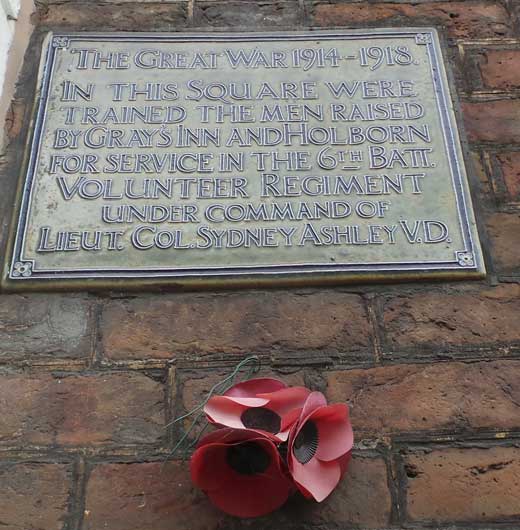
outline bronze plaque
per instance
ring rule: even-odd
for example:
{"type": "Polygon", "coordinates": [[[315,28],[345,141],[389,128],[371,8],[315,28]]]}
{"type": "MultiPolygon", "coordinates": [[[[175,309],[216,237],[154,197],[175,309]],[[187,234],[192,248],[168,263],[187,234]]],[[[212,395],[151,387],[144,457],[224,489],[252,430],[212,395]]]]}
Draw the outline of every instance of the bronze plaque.
{"type": "Polygon", "coordinates": [[[79,280],[82,286],[104,286],[123,281],[125,285],[250,283],[366,280],[392,278],[480,277],[485,273],[469,192],[451,96],[436,30],[403,28],[359,31],[251,34],[87,34],[49,35],[43,55],[34,128],[7,273],[9,285],[66,285],[79,280]]]}

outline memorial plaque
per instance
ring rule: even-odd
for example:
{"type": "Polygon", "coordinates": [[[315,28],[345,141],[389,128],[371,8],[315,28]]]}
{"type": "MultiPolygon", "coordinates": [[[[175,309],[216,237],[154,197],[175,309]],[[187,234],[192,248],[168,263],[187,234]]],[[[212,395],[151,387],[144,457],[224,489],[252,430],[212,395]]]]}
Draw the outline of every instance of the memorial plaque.
{"type": "Polygon", "coordinates": [[[359,31],[251,34],[77,34],[48,36],[43,55],[32,138],[7,268],[8,286],[99,285],[195,284],[340,281],[400,278],[481,277],[485,272],[472,209],[455,115],[437,32],[427,27],[359,31]]]}

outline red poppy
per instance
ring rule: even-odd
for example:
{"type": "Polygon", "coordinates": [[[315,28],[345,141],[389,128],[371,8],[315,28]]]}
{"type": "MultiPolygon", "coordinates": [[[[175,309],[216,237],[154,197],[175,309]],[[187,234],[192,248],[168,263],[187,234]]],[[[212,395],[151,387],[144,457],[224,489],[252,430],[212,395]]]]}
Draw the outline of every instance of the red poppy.
{"type": "Polygon", "coordinates": [[[347,469],[353,444],[353,433],[349,417],[348,405],[342,404],[327,405],[325,397],[319,392],[312,392],[308,397],[302,409],[298,420],[291,430],[288,449],[288,464],[290,472],[297,486],[306,497],[313,497],[316,501],[321,502],[332,492],[347,469]]]}
{"type": "Polygon", "coordinates": [[[257,517],[271,512],[284,504],[294,487],[275,445],[271,439],[255,431],[221,428],[204,437],[199,443],[192,457],[190,467],[193,482],[208,495],[213,504],[226,513],[239,517],[257,517]]]}
{"type": "Polygon", "coordinates": [[[303,387],[289,387],[281,381],[269,378],[258,378],[239,383],[234,386],[222,395],[212,397],[205,406],[204,410],[210,422],[218,425],[240,429],[249,429],[271,434],[281,441],[286,441],[291,426],[298,417],[299,412],[310,392],[309,390],[303,387]]]}

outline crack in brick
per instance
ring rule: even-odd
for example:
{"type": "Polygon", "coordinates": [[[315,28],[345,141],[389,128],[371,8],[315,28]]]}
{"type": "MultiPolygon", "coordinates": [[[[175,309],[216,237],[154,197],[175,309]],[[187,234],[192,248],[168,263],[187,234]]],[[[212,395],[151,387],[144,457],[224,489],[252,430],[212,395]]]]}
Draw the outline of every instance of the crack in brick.
{"type": "Polygon", "coordinates": [[[509,461],[494,463],[484,466],[475,466],[470,468],[470,472],[475,475],[484,474],[493,471],[502,470],[513,462],[513,460],[509,460],[509,461]]]}

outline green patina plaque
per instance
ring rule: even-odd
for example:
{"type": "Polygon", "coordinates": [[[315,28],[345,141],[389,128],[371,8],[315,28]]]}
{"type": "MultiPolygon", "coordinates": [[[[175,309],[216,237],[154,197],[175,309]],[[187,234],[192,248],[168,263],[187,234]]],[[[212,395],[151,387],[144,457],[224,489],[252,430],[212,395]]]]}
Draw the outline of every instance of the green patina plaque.
{"type": "Polygon", "coordinates": [[[434,29],[406,29],[272,34],[93,34],[49,35],[43,55],[34,128],[6,272],[10,287],[71,284],[101,286],[123,282],[129,285],[219,283],[338,281],[394,278],[481,277],[484,271],[455,117],[438,37],[434,29]]]}

